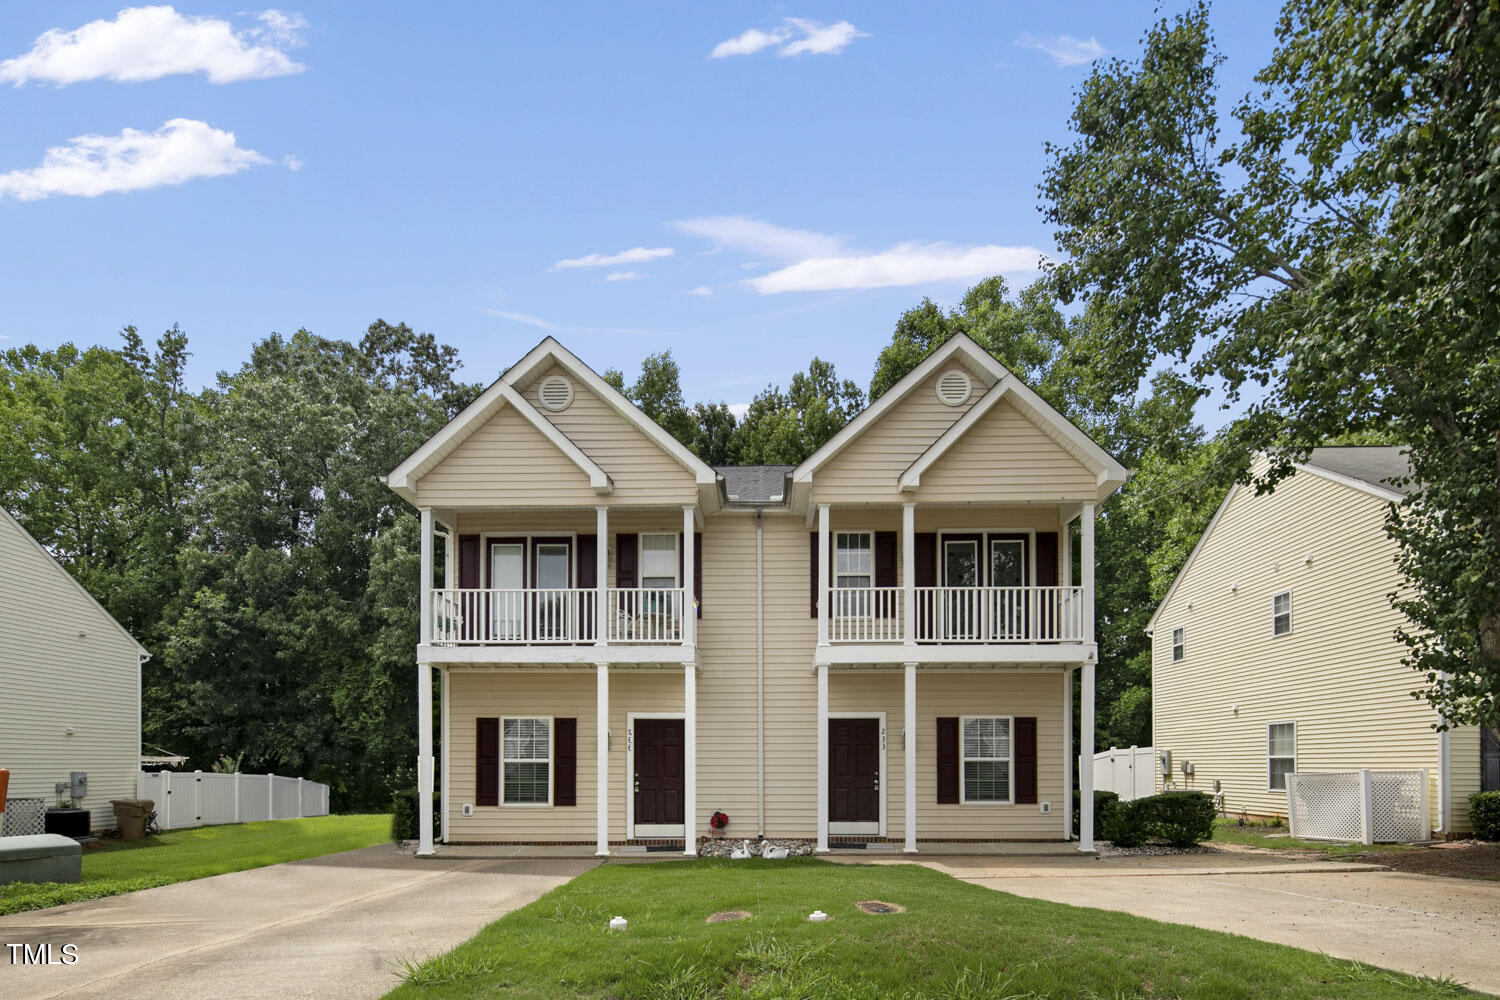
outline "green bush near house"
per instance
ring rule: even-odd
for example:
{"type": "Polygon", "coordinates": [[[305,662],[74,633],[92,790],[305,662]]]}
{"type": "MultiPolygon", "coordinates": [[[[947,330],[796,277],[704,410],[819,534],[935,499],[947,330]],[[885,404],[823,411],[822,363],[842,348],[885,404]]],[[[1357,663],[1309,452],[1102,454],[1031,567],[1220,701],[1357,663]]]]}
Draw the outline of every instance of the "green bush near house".
{"type": "Polygon", "coordinates": [[[1117,847],[1131,848],[1143,845],[1153,832],[1151,798],[1143,798],[1138,800],[1117,802],[1105,815],[1098,828],[1100,837],[1117,847]]]}
{"type": "MultiPolygon", "coordinates": [[[[419,838],[418,810],[419,794],[418,789],[404,789],[394,793],[393,806],[391,830],[392,841],[414,840],[419,838]]],[[[435,835],[438,830],[440,821],[438,812],[435,808],[433,826],[435,835]]]]}
{"type": "Polygon", "coordinates": [[[1140,800],[1148,805],[1151,834],[1175,847],[1188,847],[1213,838],[1216,811],[1212,797],[1205,793],[1196,791],[1169,791],[1140,800]]]}
{"type": "Polygon", "coordinates": [[[1470,819],[1477,837],[1484,840],[1500,841],[1500,791],[1483,791],[1474,793],[1469,796],[1470,819]]]}
{"type": "MultiPolygon", "coordinates": [[[[1119,794],[1109,791],[1095,789],[1094,794],[1094,811],[1096,836],[1103,838],[1102,830],[1106,824],[1108,815],[1116,808],[1119,802],[1119,794]]],[[[1073,791],[1072,834],[1076,837],[1080,835],[1080,824],[1081,794],[1076,787],[1073,791]]]]}

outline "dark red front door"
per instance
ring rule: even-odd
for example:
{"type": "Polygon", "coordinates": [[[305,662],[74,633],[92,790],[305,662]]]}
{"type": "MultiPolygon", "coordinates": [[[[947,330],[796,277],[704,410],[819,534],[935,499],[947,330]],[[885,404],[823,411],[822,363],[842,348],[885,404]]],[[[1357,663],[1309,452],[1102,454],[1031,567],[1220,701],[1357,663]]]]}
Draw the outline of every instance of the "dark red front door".
{"type": "Polygon", "coordinates": [[[683,721],[675,719],[637,719],[634,724],[634,823],[639,824],[684,824],[684,772],[683,721]]]}
{"type": "Polygon", "coordinates": [[[833,822],[879,822],[879,719],[831,719],[829,723],[830,746],[829,805],[829,819],[833,822]]]}

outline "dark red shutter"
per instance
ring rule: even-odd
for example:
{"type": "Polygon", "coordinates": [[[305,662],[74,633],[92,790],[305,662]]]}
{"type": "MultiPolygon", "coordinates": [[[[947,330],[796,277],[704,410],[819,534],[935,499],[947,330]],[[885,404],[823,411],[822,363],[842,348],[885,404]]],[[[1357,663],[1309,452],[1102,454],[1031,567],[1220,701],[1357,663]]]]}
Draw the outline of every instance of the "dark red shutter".
{"type": "MultiPolygon", "coordinates": [[[[937,554],[937,533],[915,533],[914,538],[915,586],[919,588],[936,586],[937,554]]],[[[926,602],[918,595],[915,622],[918,640],[930,640],[937,634],[933,614],[936,603],[930,596],[926,602]]]]}
{"type": "Polygon", "coordinates": [[[638,536],[634,534],[622,534],[616,535],[616,586],[622,588],[635,588],[637,584],[637,572],[638,536]]]}
{"type": "Polygon", "coordinates": [[[703,537],[701,532],[694,534],[695,568],[693,583],[693,591],[697,606],[697,617],[702,618],[703,604],[702,594],[703,590],[703,537]]]}
{"type": "Polygon", "coordinates": [[[1037,779],[1037,719],[1033,717],[1016,717],[1014,721],[1014,761],[1015,765],[1014,786],[1016,804],[1034,804],[1038,802],[1037,779]]]}
{"type": "Polygon", "coordinates": [[[554,765],[553,788],[553,805],[560,807],[577,805],[576,773],[577,769],[577,718],[555,718],[554,723],[554,736],[553,759],[554,765]]]}
{"type": "Polygon", "coordinates": [[[810,556],[809,560],[810,574],[810,617],[818,618],[818,553],[819,549],[817,532],[809,532],[810,544],[810,556]]]}
{"type": "MultiPolygon", "coordinates": [[[[577,535],[576,543],[577,587],[586,591],[595,589],[598,581],[597,554],[597,534],[577,535]]],[[[594,626],[595,610],[595,601],[593,595],[583,594],[579,597],[580,638],[586,641],[593,641],[596,635],[594,626]]]]}
{"type": "Polygon", "coordinates": [[[938,804],[956,804],[960,803],[959,786],[959,719],[955,717],[938,717],[937,722],[937,795],[936,800],[938,804]]]}
{"type": "Polygon", "coordinates": [[[1059,585],[1058,532],[1036,532],[1035,539],[1036,585],[1049,587],[1059,585]]]}
{"type": "MultiPolygon", "coordinates": [[[[874,586],[884,588],[893,588],[899,586],[897,575],[897,532],[874,532],[873,566],[874,570],[874,586]]],[[[876,599],[874,611],[877,617],[890,618],[896,615],[896,604],[894,595],[886,594],[876,599]]]]}
{"type": "Polygon", "coordinates": [[[480,588],[480,535],[460,535],[458,551],[458,584],[459,588],[474,589],[480,588]]]}
{"type": "Polygon", "coordinates": [[[499,730],[501,721],[497,718],[478,718],[476,740],[476,784],[475,803],[480,806],[494,806],[499,804],[500,739],[499,730]]]}

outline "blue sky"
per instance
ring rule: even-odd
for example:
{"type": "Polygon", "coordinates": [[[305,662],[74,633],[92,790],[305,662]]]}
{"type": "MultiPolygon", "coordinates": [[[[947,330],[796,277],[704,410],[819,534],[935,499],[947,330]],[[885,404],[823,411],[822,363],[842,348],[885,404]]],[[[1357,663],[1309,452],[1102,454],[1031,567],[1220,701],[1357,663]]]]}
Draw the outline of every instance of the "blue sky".
{"type": "MultiPolygon", "coordinates": [[[[816,353],[864,386],[899,313],[927,296],[949,305],[985,273],[999,269],[1023,285],[1051,236],[1036,206],[1046,140],[1063,141],[1073,90],[1096,55],[1134,56],[1153,3],[725,4],[300,3],[269,12],[208,0],[146,10],[109,3],[9,0],[0,23],[0,228],[0,344],[114,343],[127,322],[150,336],[177,322],[190,336],[195,385],[241,363],[254,339],[299,328],[354,340],[375,317],[432,331],[459,348],[466,378],[485,382],[550,332],[598,369],[621,367],[631,376],[644,354],[669,348],[681,366],[686,397],[743,403],[768,382],[784,383],[816,353]]],[[[1242,93],[1274,44],[1275,4],[1234,2],[1215,11],[1228,94],[1242,93]]]]}

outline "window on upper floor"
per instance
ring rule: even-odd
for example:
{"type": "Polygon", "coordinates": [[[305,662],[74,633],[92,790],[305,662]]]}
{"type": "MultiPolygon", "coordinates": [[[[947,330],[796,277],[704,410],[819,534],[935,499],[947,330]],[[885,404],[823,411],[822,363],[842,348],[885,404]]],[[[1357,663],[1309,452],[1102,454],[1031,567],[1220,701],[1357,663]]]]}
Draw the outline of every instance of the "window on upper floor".
{"type": "Polygon", "coordinates": [[[873,553],[872,532],[837,532],[835,540],[835,587],[873,587],[873,553]]]}
{"type": "Polygon", "coordinates": [[[1171,639],[1172,639],[1171,656],[1172,662],[1179,662],[1185,659],[1185,627],[1179,627],[1172,630],[1171,639]]]}
{"type": "Polygon", "coordinates": [[[1280,722],[1269,724],[1267,733],[1268,790],[1277,791],[1285,791],[1287,787],[1287,775],[1296,772],[1296,722],[1280,722]]]}
{"type": "Polygon", "coordinates": [[[674,533],[641,533],[640,538],[641,568],[641,587],[649,589],[677,588],[679,559],[677,549],[678,535],[674,533]]]}
{"type": "Polygon", "coordinates": [[[1292,630],[1292,591],[1284,591],[1274,595],[1272,601],[1272,631],[1274,637],[1289,634],[1292,630]]]}

